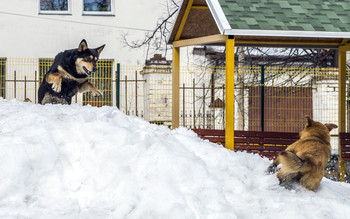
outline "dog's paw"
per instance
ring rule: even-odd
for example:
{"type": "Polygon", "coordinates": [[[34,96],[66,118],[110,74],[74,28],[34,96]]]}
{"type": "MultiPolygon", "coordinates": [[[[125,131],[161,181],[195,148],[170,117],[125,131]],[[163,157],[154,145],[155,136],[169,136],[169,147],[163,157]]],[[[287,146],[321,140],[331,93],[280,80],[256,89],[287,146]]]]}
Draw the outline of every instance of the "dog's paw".
{"type": "Polygon", "coordinates": [[[61,83],[56,83],[55,81],[52,85],[52,88],[55,92],[60,93],[61,91],[61,83]]]}
{"type": "Polygon", "coordinates": [[[279,168],[275,165],[272,164],[267,168],[266,173],[270,175],[271,174],[273,174],[277,172],[279,168]]]}
{"type": "Polygon", "coordinates": [[[94,97],[99,97],[103,96],[103,93],[100,91],[96,89],[97,90],[92,91],[93,98],[94,97]]]}

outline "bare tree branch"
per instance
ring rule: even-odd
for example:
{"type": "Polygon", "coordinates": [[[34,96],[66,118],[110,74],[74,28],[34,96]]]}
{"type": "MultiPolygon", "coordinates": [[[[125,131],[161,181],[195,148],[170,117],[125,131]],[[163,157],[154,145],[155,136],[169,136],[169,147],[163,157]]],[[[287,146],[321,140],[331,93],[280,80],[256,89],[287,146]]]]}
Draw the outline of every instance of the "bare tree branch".
{"type": "Polygon", "coordinates": [[[157,52],[162,51],[163,51],[165,56],[167,53],[168,48],[167,43],[167,37],[170,32],[169,28],[168,27],[171,22],[171,20],[174,16],[178,10],[179,6],[175,1],[176,0],[171,0],[171,3],[167,2],[167,15],[165,18],[161,17],[158,21],[155,29],[151,32],[146,33],[144,39],[142,40],[138,40],[130,41],[128,38],[128,34],[126,34],[122,35],[122,43],[128,47],[135,49],[147,46],[147,56],[150,51],[148,50],[152,49],[157,52]]]}

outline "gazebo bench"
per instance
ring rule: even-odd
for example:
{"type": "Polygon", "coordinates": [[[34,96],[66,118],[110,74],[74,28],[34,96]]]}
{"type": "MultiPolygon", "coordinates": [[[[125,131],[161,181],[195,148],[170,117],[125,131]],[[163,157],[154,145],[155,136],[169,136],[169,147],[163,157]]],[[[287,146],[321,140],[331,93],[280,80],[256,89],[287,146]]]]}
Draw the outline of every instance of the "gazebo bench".
{"type": "MultiPolygon", "coordinates": [[[[293,143],[299,139],[299,133],[276,132],[254,131],[234,131],[234,151],[245,151],[249,153],[256,153],[264,157],[271,159],[273,159],[277,156],[278,152],[285,150],[287,146],[293,143]]],[[[200,138],[208,140],[211,142],[217,143],[225,146],[225,130],[198,129],[193,129],[194,132],[197,133],[200,138]]],[[[350,144],[350,137],[349,142],[350,144]]]]}
{"type": "Polygon", "coordinates": [[[350,162],[350,133],[339,133],[340,144],[341,148],[342,157],[344,161],[350,162]]]}

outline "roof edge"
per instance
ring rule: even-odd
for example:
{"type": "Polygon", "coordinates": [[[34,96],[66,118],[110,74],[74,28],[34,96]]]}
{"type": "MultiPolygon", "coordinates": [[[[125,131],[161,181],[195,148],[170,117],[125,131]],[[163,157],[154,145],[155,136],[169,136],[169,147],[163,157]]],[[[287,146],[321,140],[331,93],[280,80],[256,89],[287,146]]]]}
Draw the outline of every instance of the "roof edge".
{"type": "Polygon", "coordinates": [[[223,11],[221,6],[218,1],[219,0],[206,0],[206,2],[216,23],[221,34],[225,34],[224,33],[226,29],[231,29],[231,27],[223,11]]]}
{"type": "Polygon", "coordinates": [[[225,29],[223,32],[224,35],[228,35],[247,36],[267,36],[272,37],[270,36],[279,37],[301,37],[320,38],[350,38],[350,32],[334,32],[312,31],[289,31],[267,30],[253,30],[233,29],[225,29]]]}
{"type": "Polygon", "coordinates": [[[170,30],[168,35],[167,36],[166,40],[167,44],[172,43],[171,38],[173,32],[176,24],[176,22],[178,18],[180,12],[184,2],[183,0],[181,1],[181,5],[179,5],[177,12],[176,11],[174,22],[172,23],[171,30],[170,30]]]}

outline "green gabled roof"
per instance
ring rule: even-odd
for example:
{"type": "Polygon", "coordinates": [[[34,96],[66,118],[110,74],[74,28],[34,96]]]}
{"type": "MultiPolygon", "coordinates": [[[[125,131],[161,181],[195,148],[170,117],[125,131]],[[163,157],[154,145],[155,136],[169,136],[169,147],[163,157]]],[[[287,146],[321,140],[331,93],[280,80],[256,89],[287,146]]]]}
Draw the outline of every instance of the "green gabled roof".
{"type": "Polygon", "coordinates": [[[269,45],[282,46],[287,45],[292,46],[303,45],[312,47],[316,45],[323,47],[335,47],[347,43],[350,39],[350,0],[331,0],[327,1],[321,0],[183,0],[169,36],[168,41],[170,43],[175,41],[217,35],[230,35],[235,37],[237,44],[242,45],[269,45]],[[176,35],[179,36],[176,40],[176,35]]]}
{"type": "Polygon", "coordinates": [[[231,28],[231,29],[242,30],[259,30],[282,31],[311,31],[334,32],[350,32],[350,0],[332,0],[328,1],[318,0],[218,0],[224,14],[231,28]]]}

